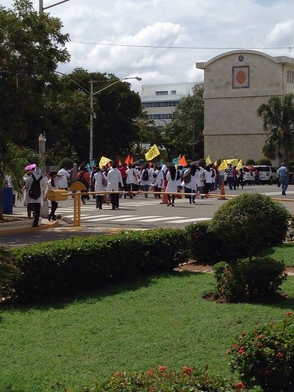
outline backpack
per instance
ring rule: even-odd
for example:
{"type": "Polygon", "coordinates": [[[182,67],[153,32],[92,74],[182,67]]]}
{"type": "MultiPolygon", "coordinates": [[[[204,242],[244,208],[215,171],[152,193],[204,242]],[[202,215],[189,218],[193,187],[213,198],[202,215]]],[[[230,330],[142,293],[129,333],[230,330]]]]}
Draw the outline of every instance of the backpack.
{"type": "Polygon", "coordinates": [[[84,172],[80,172],[78,176],[78,181],[79,181],[84,184],[87,189],[88,189],[89,185],[87,181],[85,180],[84,176],[84,172]]]}
{"type": "Polygon", "coordinates": [[[30,198],[35,200],[39,198],[41,195],[41,191],[40,182],[42,178],[42,176],[37,180],[34,175],[32,175],[33,181],[29,190],[29,196],[30,198]]]}
{"type": "Polygon", "coordinates": [[[191,180],[191,172],[189,168],[187,171],[186,170],[183,176],[183,180],[185,184],[189,183],[191,180]]]}
{"type": "Polygon", "coordinates": [[[145,169],[142,176],[142,180],[144,181],[148,181],[149,179],[149,174],[148,169],[145,169]]]}

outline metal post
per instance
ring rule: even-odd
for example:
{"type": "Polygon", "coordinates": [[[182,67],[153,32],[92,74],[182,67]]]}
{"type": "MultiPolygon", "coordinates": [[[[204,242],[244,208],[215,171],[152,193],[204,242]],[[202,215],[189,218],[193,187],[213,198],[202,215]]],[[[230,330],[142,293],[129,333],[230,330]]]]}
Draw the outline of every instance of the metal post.
{"type": "Polygon", "coordinates": [[[43,12],[44,7],[43,6],[43,0],[39,0],[39,14],[42,14],[43,12]]]}
{"type": "Polygon", "coordinates": [[[93,80],[91,80],[90,83],[90,141],[89,158],[89,162],[90,166],[92,165],[93,157],[93,94],[93,80]]]}

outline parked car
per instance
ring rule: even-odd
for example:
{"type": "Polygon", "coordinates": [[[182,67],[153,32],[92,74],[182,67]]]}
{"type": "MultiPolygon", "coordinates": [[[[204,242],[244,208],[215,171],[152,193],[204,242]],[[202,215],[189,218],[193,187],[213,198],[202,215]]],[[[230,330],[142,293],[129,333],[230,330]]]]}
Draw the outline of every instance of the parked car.
{"type": "Polygon", "coordinates": [[[257,168],[258,169],[259,173],[260,182],[263,184],[269,183],[267,184],[272,185],[275,181],[276,183],[276,171],[274,172],[271,166],[263,165],[255,165],[254,168],[254,172],[257,168]]]}

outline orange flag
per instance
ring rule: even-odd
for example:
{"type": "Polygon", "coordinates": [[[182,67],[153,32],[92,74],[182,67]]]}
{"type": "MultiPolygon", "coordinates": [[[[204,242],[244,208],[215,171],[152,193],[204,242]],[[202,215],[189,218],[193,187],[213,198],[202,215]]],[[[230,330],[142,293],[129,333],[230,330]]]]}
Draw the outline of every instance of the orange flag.
{"type": "Polygon", "coordinates": [[[183,155],[178,162],[178,165],[186,166],[187,164],[185,157],[185,155],[183,155]]]}
{"type": "Polygon", "coordinates": [[[130,159],[130,164],[133,164],[134,162],[133,156],[131,156],[130,159]]]}
{"type": "Polygon", "coordinates": [[[122,166],[121,160],[119,158],[118,163],[119,164],[117,165],[122,166]]]}
{"type": "Polygon", "coordinates": [[[125,160],[125,163],[128,165],[130,162],[130,156],[129,154],[125,160]]]}

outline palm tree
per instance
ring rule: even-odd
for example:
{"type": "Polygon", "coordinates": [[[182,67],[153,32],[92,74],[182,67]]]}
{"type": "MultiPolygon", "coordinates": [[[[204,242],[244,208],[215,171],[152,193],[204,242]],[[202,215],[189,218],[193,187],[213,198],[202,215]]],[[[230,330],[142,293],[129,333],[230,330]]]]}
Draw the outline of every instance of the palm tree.
{"type": "Polygon", "coordinates": [[[13,187],[19,199],[23,196],[23,191],[24,181],[23,183],[24,168],[29,162],[33,162],[38,163],[40,159],[39,155],[31,150],[26,148],[21,148],[11,143],[3,141],[2,144],[0,141],[0,220],[4,219],[3,218],[3,198],[2,189],[4,188],[6,179],[5,180],[5,175],[10,175],[13,187]]]}
{"type": "Polygon", "coordinates": [[[270,133],[268,138],[266,140],[263,149],[264,154],[270,159],[274,159],[278,155],[280,158],[283,154],[283,160],[286,166],[289,167],[290,154],[293,150],[294,144],[294,94],[288,93],[282,97],[278,96],[274,96],[269,99],[268,102],[260,105],[257,110],[257,114],[263,118],[263,129],[270,133]]]}

